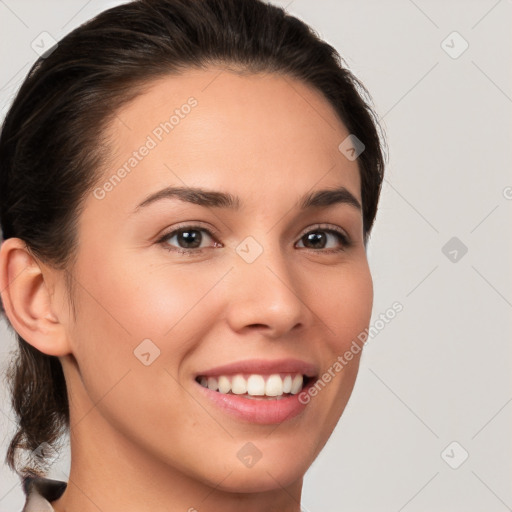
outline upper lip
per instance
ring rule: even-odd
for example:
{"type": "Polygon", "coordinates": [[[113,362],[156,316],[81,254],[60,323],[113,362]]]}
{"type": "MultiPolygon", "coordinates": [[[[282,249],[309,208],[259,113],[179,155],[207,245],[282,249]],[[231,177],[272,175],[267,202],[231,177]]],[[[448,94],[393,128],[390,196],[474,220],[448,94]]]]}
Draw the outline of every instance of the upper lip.
{"type": "Polygon", "coordinates": [[[290,373],[302,374],[308,377],[313,377],[317,375],[317,370],[314,364],[296,359],[288,358],[286,359],[270,360],[256,359],[239,361],[207,369],[196,374],[196,376],[215,376],[224,375],[247,374],[267,374],[290,373]]]}

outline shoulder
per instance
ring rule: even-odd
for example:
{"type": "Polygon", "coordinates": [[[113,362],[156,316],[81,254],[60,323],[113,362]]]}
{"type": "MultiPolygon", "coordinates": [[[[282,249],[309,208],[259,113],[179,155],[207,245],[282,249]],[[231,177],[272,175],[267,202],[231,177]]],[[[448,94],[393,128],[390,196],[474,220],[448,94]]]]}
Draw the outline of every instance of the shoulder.
{"type": "Polygon", "coordinates": [[[23,479],[23,490],[26,496],[26,501],[22,512],[50,512],[54,511],[51,502],[59,498],[63,493],[67,486],[67,482],[36,476],[28,476],[23,479]]]}

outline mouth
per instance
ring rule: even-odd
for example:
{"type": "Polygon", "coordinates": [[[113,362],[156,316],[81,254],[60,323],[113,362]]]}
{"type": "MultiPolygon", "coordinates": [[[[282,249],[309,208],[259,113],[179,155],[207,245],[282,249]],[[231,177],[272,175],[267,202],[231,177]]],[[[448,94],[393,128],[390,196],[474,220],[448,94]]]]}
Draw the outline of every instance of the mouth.
{"type": "Polygon", "coordinates": [[[205,370],[196,374],[194,378],[200,395],[211,405],[221,413],[227,415],[232,419],[248,423],[264,425],[282,423],[296,417],[300,418],[309,402],[300,399],[302,393],[314,385],[318,371],[315,365],[294,359],[276,361],[256,360],[239,362],[205,370]]]}
{"type": "Polygon", "coordinates": [[[300,373],[274,373],[272,374],[250,374],[218,375],[212,376],[200,375],[196,377],[196,381],[203,387],[212,391],[225,395],[237,395],[247,399],[258,400],[280,400],[300,393],[314,378],[300,373]]]}

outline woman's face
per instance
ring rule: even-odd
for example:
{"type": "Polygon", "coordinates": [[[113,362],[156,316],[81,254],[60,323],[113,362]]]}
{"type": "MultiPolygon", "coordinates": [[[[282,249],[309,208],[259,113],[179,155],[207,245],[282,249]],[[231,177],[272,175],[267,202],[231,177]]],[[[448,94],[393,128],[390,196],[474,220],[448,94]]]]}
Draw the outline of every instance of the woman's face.
{"type": "Polygon", "coordinates": [[[83,438],[95,435],[94,449],[132,460],[133,465],[156,464],[225,490],[262,491],[298,482],[324,445],[346,406],[356,378],[360,352],[347,364],[344,356],[359,333],[369,325],[372,302],[372,284],[363,241],[360,182],[357,160],[349,159],[337,147],[350,135],[321,94],[295,80],[274,75],[240,75],[214,68],[157,80],[148,91],[120,110],[108,130],[112,157],[101,181],[87,198],[78,224],[79,244],[74,274],[77,318],[67,326],[73,357],[61,357],[71,392],[72,433],[83,438]],[[308,389],[327,372],[318,391],[298,393],[303,376],[308,389]],[[336,189],[341,192],[317,197],[318,191],[336,189]]]}

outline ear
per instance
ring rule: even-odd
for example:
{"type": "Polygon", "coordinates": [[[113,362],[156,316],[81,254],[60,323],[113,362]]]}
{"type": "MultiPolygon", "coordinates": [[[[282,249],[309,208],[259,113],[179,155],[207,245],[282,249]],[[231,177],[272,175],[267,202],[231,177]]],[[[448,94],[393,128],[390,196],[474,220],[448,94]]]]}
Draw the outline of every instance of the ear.
{"type": "Polygon", "coordinates": [[[21,337],[38,350],[48,355],[61,356],[71,353],[65,325],[60,322],[57,312],[64,314],[55,307],[57,300],[53,293],[57,285],[57,279],[63,280],[63,276],[43,265],[34,258],[27,248],[25,242],[18,238],[9,238],[3,242],[0,251],[0,284],[1,296],[5,312],[12,326],[21,337]]]}

